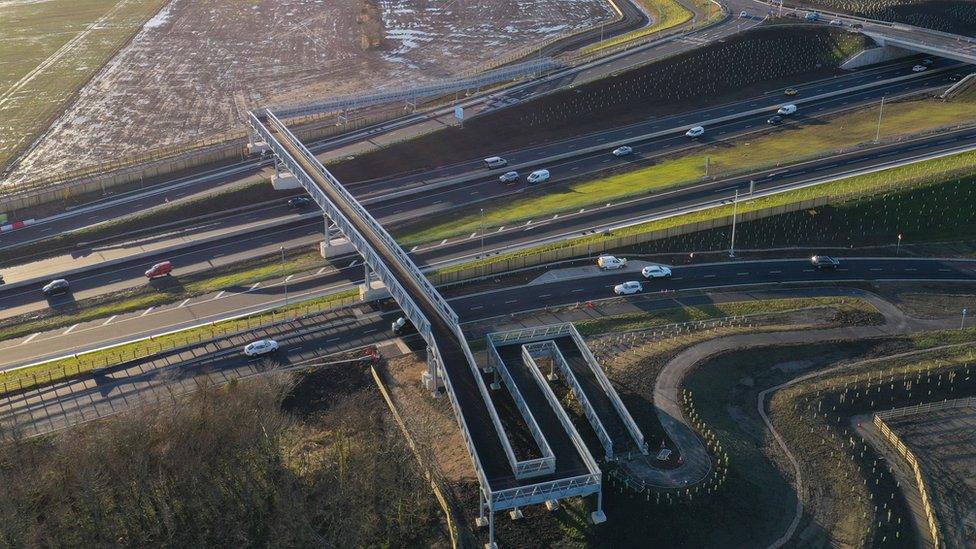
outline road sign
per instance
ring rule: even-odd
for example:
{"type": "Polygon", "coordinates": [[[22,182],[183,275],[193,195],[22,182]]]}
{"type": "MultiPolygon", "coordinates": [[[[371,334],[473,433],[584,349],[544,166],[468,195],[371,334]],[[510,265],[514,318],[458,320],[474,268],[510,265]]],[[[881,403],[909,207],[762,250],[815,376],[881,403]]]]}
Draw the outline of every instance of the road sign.
{"type": "Polygon", "coordinates": [[[464,108],[461,106],[456,106],[454,109],[454,114],[456,119],[460,121],[463,121],[464,117],[464,108]]]}

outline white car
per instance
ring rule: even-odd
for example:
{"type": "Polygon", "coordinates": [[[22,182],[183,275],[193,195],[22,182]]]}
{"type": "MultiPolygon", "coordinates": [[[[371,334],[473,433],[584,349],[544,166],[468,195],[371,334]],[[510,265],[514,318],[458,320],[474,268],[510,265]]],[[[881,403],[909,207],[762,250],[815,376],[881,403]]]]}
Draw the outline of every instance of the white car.
{"type": "Polygon", "coordinates": [[[927,67],[923,65],[915,65],[912,69],[913,72],[922,72],[927,70],[927,67]]]}
{"type": "Polygon", "coordinates": [[[640,282],[636,281],[627,281],[614,287],[613,290],[616,295],[628,295],[635,294],[641,292],[643,288],[640,282]]]}
{"type": "Polygon", "coordinates": [[[788,104],[781,107],[776,111],[778,115],[788,116],[796,113],[797,109],[796,105],[792,104],[788,104]]]}
{"type": "Polygon", "coordinates": [[[641,272],[644,277],[649,279],[658,278],[669,278],[673,275],[671,269],[667,267],[656,265],[652,265],[643,268],[641,272]]]}
{"type": "Polygon", "coordinates": [[[840,20],[836,19],[829,21],[829,25],[834,26],[844,26],[844,23],[840,20]]]}
{"type": "Polygon", "coordinates": [[[697,126],[688,130],[685,134],[686,137],[692,138],[696,138],[702,136],[705,132],[705,128],[701,126],[697,126]]]}
{"type": "Polygon", "coordinates": [[[516,181],[519,179],[519,175],[517,171],[509,171],[499,177],[499,181],[503,183],[508,183],[516,181]]]}
{"type": "Polygon", "coordinates": [[[527,178],[527,182],[532,184],[544,182],[550,178],[550,174],[548,170],[541,170],[533,171],[527,178]]]}
{"type": "Polygon", "coordinates": [[[748,12],[744,10],[743,10],[741,11],[740,12],[739,17],[742,18],[748,17],[748,12]]]}
{"type": "Polygon", "coordinates": [[[250,357],[263,355],[277,351],[280,345],[275,340],[268,339],[264,340],[259,340],[251,343],[244,347],[244,351],[245,355],[250,357]]]}
{"type": "Polygon", "coordinates": [[[630,155],[633,151],[632,147],[624,145],[613,150],[612,152],[613,156],[620,157],[630,155]]]}

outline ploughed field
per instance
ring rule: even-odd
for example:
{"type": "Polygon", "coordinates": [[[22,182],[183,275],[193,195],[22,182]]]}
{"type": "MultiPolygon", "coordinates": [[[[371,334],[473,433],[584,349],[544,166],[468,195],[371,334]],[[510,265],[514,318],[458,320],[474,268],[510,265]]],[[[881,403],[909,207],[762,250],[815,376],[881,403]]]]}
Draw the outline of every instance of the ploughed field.
{"type": "Polygon", "coordinates": [[[435,167],[492,155],[657,117],[665,117],[747,97],[802,81],[839,74],[838,64],[870,43],[861,35],[824,27],[801,26],[788,28],[759,28],[711,45],[575,88],[565,90],[466,121],[463,128],[452,127],[335,164],[330,168],[342,181],[357,181],[427,170],[435,167]]]}
{"type": "Polygon", "coordinates": [[[56,119],[45,137],[24,157],[6,184],[17,184],[145,153],[158,147],[178,147],[244,128],[245,111],[256,106],[317,100],[339,95],[415,86],[483,68],[515,52],[552,37],[593,26],[614,17],[609,5],[602,0],[490,0],[479,2],[428,2],[421,0],[337,0],[332,2],[288,0],[242,2],[234,0],[172,0],[79,92],[76,100],[56,119]]]}
{"type": "Polygon", "coordinates": [[[868,18],[907,24],[967,36],[976,36],[976,2],[969,0],[798,0],[797,4],[804,7],[815,8],[852,14],[868,18]]]}

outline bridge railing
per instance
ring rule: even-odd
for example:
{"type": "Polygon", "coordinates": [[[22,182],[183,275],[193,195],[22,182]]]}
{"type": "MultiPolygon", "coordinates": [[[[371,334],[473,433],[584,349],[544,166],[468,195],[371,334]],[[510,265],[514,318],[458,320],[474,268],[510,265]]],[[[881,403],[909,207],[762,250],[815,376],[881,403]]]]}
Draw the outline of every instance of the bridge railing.
{"type": "Polygon", "coordinates": [[[552,58],[544,58],[525,62],[489,71],[470,77],[450,80],[416,87],[395,89],[365,95],[359,94],[339,97],[325,101],[281,106],[271,108],[275,115],[281,118],[288,118],[321,114],[347,109],[353,109],[391,102],[434,97],[459,91],[478,88],[507,80],[513,80],[542,73],[560,66],[552,58]]]}
{"type": "MultiPolygon", "coordinates": [[[[335,206],[318,185],[282,143],[260,119],[254,111],[248,114],[250,123],[255,130],[265,141],[286,167],[299,181],[310,195],[323,210],[340,228],[368,264],[386,285],[391,294],[403,310],[405,314],[428,342],[432,342],[430,322],[380,258],[366,239],[340,209],[335,206]]],[[[276,128],[277,133],[287,141],[292,148],[307,157],[312,154],[289,132],[276,128]]],[[[312,166],[318,168],[322,165],[315,162],[312,166]]]]}
{"type": "Polygon", "coordinates": [[[570,334],[598,381],[601,387],[605,392],[640,450],[645,456],[650,452],[643,435],[629,412],[623,404],[617,392],[612,385],[573,323],[567,323],[570,334]]]}
{"type": "Polygon", "coordinates": [[[562,376],[566,384],[574,393],[588,421],[594,430],[605,451],[605,457],[609,460],[613,458],[613,443],[598,415],[558,347],[552,340],[539,342],[522,345],[523,357],[527,365],[535,359],[545,356],[551,358],[562,376]]]}
{"type": "MultiPolygon", "coordinates": [[[[555,457],[546,439],[507,367],[494,346],[489,346],[490,363],[499,373],[504,382],[541,453],[542,457],[537,459],[519,461],[512,452],[508,438],[500,423],[495,424],[500,433],[516,477],[521,478],[551,474],[555,469],[555,457]]],[[[498,417],[493,415],[493,419],[498,417]]]]}

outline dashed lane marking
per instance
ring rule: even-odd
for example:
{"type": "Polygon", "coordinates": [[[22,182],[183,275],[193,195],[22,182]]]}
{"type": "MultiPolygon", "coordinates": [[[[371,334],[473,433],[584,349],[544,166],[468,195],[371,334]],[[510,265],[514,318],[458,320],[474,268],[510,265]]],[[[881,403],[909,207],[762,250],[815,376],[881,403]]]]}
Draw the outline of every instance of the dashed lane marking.
{"type": "Polygon", "coordinates": [[[73,325],[63,332],[63,335],[66,335],[73,331],[79,324],[75,324],[73,325]]]}
{"type": "Polygon", "coordinates": [[[118,315],[112,315],[112,316],[102,323],[101,326],[105,326],[112,322],[118,315]]]}
{"type": "Polygon", "coordinates": [[[749,272],[739,272],[741,273],[736,273],[737,276],[746,276],[750,274],[749,272]]]}
{"type": "Polygon", "coordinates": [[[33,334],[20,343],[22,344],[20,345],[27,344],[40,335],[40,332],[33,334]]]}
{"type": "Polygon", "coordinates": [[[140,317],[144,317],[155,309],[155,307],[150,307],[144,311],[140,316],[140,317]]]}
{"type": "Polygon", "coordinates": [[[183,307],[189,302],[191,298],[188,298],[179,304],[178,308],[182,308],[183,307]]]}

